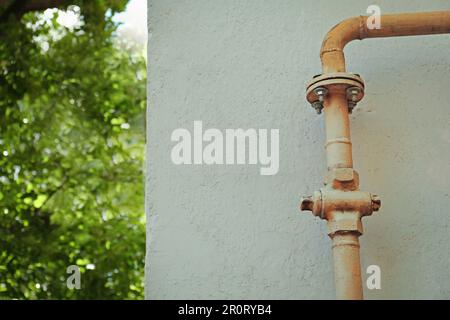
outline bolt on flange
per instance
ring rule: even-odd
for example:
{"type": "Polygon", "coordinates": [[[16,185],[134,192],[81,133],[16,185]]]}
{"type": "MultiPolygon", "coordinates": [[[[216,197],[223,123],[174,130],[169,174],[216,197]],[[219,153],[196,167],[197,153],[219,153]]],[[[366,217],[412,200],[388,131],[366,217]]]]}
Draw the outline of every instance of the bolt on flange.
{"type": "Polygon", "coordinates": [[[356,74],[341,72],[338,73],[324,74],[315,76],[312,81],[308,85],[306,94],[307,100],[316,111],[318,115],[321,114],[324,107],[323,103],[328,94],[332,86],[339,85],[343,86],[347,97],[349,114],[351,113],[356,106],[356,104],[364,97],[364,83],[360,76],[356,74]]]}
{"type": "Polygon", "coordinates": [[[361,88],[357,87],[358,86],[353,86],[348,88],[347,87],[346,92],[348,105],[348,109],[349,113],[352,113],[353,109],[356,107],[358,100],[359,102],[358,98],[361,94],[362,92],[361,88]]]}
{"type": "Polygon", "coordinates": [[[311,103],[311,106],[315,109],[317,114],[321,114],[322,112],[323,107],[323,103],[319,101],[314,101],[316,102],[311,103]]]}
{"type": "Polygon", "coordinates": [[[328,93],[328,90],[324,87],[318,87],[313,90],[313,91],[316,95],[318,97],[318,101],[322,103],[324,102],[324,99],[328,93]]]}
{"type": "Polygon", "coordinates": [[[321,114],[323,107],[323,103],[327,94],[328,94],[328,90],[324,87],[318,87],[313,90],[313,91],[316,96],[318,100],[315,101],[311,103],[311,106],[316,110],[317,114],[321,114]]]}

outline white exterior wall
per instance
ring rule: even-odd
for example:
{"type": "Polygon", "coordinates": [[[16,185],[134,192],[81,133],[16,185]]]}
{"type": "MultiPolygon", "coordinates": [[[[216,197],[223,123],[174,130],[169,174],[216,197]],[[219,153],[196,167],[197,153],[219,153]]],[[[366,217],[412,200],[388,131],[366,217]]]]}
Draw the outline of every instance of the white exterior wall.
{"type": "MultiPolygon", "coordinates": [[[[146,182],[147,236],[146,295],[148,299],[334,299],[334,292],[331,244],[326,234],[325,222],[298,210],[299,198],[321,187],[325,168],[323,116],[317,116],[304,99],[305,86],[313,75],[320,73],[319,49],[324,36],[331,27],[347,17],[364,14],[371,1],[326,1],[273,0],[269,1],[205,0],[177,1],[149,0],[148,157],[146,182]],[[181,127],[193,131],[193,120],[202,120],[204,128],[280,129],[280,167],[277,175],[261,176],[256,165],[176,165],[171,162],[172,131],[181,127]]],[[[366,83],[366,96],[351,117],[351,124],[355,169],[360,173],[362,190],[379,194],[382,200],[381,210],[364,220],[365,233],[361,238],[361,255],[363,270],[374,263],[382,269],[382,290],[365,290],[366,299],[450,299],[450,35],[432,36],[366,40],[353,42],[346,47],[347,70],[360,74],[366,83]]],[[[383,13],[450,10],[449,0],[376,1],[383,13]]]]}

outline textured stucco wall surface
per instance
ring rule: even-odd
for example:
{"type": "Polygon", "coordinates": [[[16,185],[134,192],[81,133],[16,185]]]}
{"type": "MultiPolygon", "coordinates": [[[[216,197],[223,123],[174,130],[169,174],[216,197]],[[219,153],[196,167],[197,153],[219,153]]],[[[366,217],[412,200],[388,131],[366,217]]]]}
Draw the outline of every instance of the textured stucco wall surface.
{"type": "MultiPolygon", "coordinates": [[[[323,117],[316,115],[305,100],[304,91],[307,82],[321,71],[318,54],[323,37],[329,29],[344,18],[364,14],[371,1],[315,1],[283,0],[263,1],[213,0],[177,1],[149,0],[148,151],[146,186],[147,232],[146,295],[147,299],[334,299],[334,291],[331,249],[324,221],[298,211],[299,197],[321,187],[325,166],[323,117]],[[172,131],[181,127],[192,131],[194,120],[201,120],[206,128],[276,128],[280,130],[280,167],[277,176],[260,176],[258,166],[240,165],[176,165],[171,162],[172,131]]],[[[367,299],[450,298],[450,36],[435,36],[355,41],[346,47],[348,70],[360,74],[366,83],[366,97],[351,117],[354,163],[361,176],[361,189],[379,194],[382,200],[381,211],[364,220],[365,234],[361,237],[363,281],[368,277],[364,271],[370,264],[380,265],[382,273],[382,290],[364,290],[367,299]]],[[[383,13],[418,11],[450,10],[449,0],[376,1],[383,13]]]]}

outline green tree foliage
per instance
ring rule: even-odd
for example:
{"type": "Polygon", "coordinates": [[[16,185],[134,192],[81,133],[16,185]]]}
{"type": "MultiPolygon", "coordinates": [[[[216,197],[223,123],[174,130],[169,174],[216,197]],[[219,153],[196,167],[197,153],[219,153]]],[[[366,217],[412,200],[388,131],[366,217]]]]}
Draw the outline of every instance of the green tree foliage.
{"type": "Polygon", "coordinates": [[[79,15],[82,23],[72,28],[59,24],[57,12],[46,20],[42,18],[42,12],[29,12],[18,17],[11,15],[1,23],[0,30],[0,298],[41,299],[134,299],[143,297],[143,267],[145,239],[143,207],[143,167],[145,84],[145,62],[141,56],[126,50],[117,44],[116,25],[111,18],[116,10],[123,9],[127,1],[71,1],[77,5],[67,9],[79,15]],[[66,268],[71,265],[79,265],[81,272],[81,290],[69,290],[66,285],[66,268]]]}

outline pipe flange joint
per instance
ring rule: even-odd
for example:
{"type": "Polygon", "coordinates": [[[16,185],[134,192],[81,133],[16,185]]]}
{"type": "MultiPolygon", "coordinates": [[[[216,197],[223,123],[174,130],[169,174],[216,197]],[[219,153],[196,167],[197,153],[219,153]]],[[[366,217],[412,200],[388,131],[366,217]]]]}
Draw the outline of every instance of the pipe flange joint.
{"type": "Polygon", "coordinates": [[[346,96],[348,104],[348,110],[351,114],[359,101],[361,101],[364,95],[364,89],[365,87],[364,82],[361,77],[357,74],[342,72],[336,73],[329,73],[315,76],[311,82],[307,85],[306,94],[306,99],[316,111],[319,115],[321,113],[324,106],[324,100],[332,89],[340,89],[346,96]]]}

